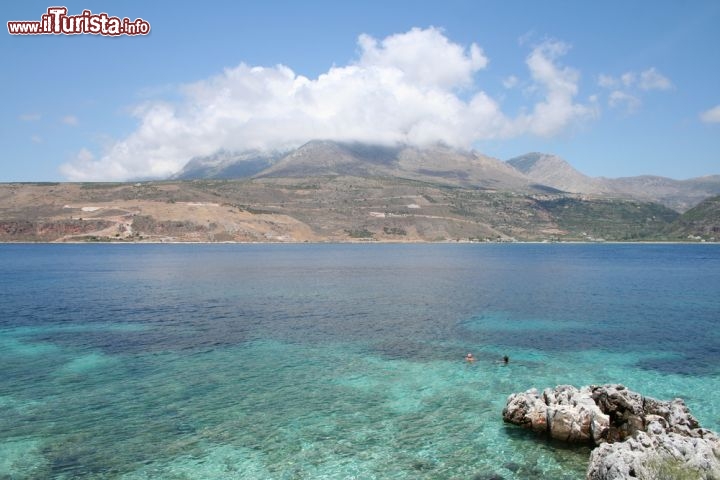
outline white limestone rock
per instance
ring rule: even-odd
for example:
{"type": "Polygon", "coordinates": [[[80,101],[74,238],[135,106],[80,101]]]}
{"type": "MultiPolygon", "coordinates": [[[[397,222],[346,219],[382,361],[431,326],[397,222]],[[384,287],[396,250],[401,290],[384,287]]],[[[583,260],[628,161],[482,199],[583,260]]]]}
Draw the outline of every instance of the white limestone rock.
{"type": "Polygon", "coordinates": [[[715,433],[701,427],[682,400],[660,401],[626,389],[622,384],[578,388],[562,384],[553,389],[547,388],[540,394],[536,388],[509,396],[503,412],[503,420],[568,443],[592,443],[597,446],[592,452],[587,474],[587,480],[654,479],[689,479],[720,480],[720,441],[715,433]]]}

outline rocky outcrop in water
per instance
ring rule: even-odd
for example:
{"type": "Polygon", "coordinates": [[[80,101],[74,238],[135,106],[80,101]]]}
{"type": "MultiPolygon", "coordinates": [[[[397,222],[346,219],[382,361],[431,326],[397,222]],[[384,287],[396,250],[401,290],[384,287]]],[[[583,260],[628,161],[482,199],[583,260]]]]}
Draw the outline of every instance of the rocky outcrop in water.
{"type": "Polygon", "coordinates": [[[705,479],[709,480],[720,479],[720,444],[717,437],[689,437],[674,433],[652,434],[640,431],[636,436],[625,441],[612,444],[606,443],[592,451],[586,479],[593,480],[650,479],[705,479]]]}
{"type": "Polygon", "coordinates": [[[527,428],[555,439],[571,443],[589,443],[598,446],[592,452],[587,474],[588,480],[653,479],[667,478],[720,479],[720,441],[714,432],[701,428],[682,400],[660,401],[629,390],[621,385],[587,386],[579,389],[567,384],[540,392],[536,389],[510,395],[502,414],[505,421],[527,428]]]}
{"type": "Polygon", "coordinates": [[[591,396],[590,387],[585,387],[580,390],[572,386],[564,385],[553,389],[547,388],[541,393],[534,388],[523,393],[510,395],[503,413],[503,417],[505,421],[531,429],[536,432],[548,434],[552,438],[572,443],[584,443],[589,442],[600,443],[606,434],[609,427],[609,416],[602,412],[591,396]]]}

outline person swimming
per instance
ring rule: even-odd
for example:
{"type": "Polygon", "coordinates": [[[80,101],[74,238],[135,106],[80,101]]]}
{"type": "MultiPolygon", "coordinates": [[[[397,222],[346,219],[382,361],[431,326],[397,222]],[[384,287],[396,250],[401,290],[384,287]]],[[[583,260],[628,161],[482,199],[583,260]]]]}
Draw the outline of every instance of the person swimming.
{"type": "Polygon", "coordinates": [[[503,362],[504,364],[508,364],[509,362],[509,357],[506,355],[504,355],[503,358],[503,362]]]}
{"type": "Polygon", "coordinates": [[[475,359],[472,353],[468,353],[465,358],[466,361],[469,362],[474,362],[475,360],[475,359]]]}

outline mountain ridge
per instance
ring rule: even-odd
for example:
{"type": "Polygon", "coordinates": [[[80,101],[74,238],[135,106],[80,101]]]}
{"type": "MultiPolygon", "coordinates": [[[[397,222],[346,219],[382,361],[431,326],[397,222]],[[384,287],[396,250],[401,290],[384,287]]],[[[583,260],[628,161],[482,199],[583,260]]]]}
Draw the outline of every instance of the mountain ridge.
{"type": "Polygon", "coordinates": [[[709,197],[720,194],[720,174],[683,180],[651,175],[614,178],[586,176],[558,155],[534,152],[503,161],[472,150],[463,150],[441,145],[422,147],[403,145],[388,146],[358,142],[342,142],[326,140],[313,140],[288,151],[263,152],[256,150],[241,152],[218,152],[210,156],[191,159],[172,179],[188,180],[193,179],[294,178],[329,175],[347,175],[363,177],[393,177],[465,187],[524,193],[545,193],[562,192],[655,202],[662,204],[682,213],[709,197]]]}
{"type": "Polygon", "coordinates": [[[386,176],[433,182],[438,181],[460,186],[472,186],[491,189],[512,189],[524,191],[535,191],[524,176],[500,160],[471,151],[465,151],[442,145],[420,148],[408,145],[386,146],[355,142],[342,142],[322,140],[313,140],[289,152],[265,170],[256,174],[252,178],[275,177],[302,177],[322,175],[386,176]]]}
{"type": "Polygon", "coordinates": [[[533,152],[506,162],[475,152],[438,145],[422,147],[404,145],[390,146],[316,140],[286,152],[218,152],[210,156],[193,158],[172,180],[119,183],[0,184],[0,242],[359,242],[542,241],[717,241],[720,233],[720,196],[707,199],[714,190],[720,195],[720,175],[682,181],[652,176],[611,179],[587,177],[558,156],[533,152]]]}
{"type": "Polygon", "coordinates": [[[590,177],[581,173],[559,156],[534,152],[510,159],[506,161],[535,181],[570,193],[591,194],[655,202],[662,204],[682,213],[709,197],[720,194],[720,175],[711,175],[683,180],[676,180],[671,178],[653,175],[645,175],[630,177],[609,178],[605,177],[590,177]]]}
{"type": "Polygon", "coordinates": [[[283,153],[277,151],[265,152],[258,150],[249,150],[241,152],[232,152],[224,150],[220,150],[210,155],[192,158],[180,171],[169,177],[169,180],[189,180],[201,178],[226,179],[250,177],[270,167],[283,153]]]}
{"type": "Polygon", "coordinates": [[[584,175],[576,169],[567,161],[556,155],[537,152],[532,152],[521,156],[512,158],[505,162],[523,173],[536,182],[571,193],[604,194],[610,193],[600,180],[584,175]]]}

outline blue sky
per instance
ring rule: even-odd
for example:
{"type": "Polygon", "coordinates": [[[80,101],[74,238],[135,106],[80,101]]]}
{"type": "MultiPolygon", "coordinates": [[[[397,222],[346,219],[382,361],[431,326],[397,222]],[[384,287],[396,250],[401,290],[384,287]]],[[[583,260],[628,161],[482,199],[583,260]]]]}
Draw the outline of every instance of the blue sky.
{"type": "MultiPolygon", "coordinates": [[[[471,148],[504,160],[533,150],[558,154],[587,175],[612,177],[653,174],[680,179],[720,173],[720,1],[675,1],[423,1],[171,2],[74,0],[62,3],[72,15],[84,10],[149,21],[152,30],[148,36],[45,35],[27,36],[0,34],[0,89],[3,107],[0,114],[1,181],[117,180],[168,175],[192,157],[223,149],[287,148],[313,138],[428,144],[440,141],[461,148],[471,148]]],[[[2,20],[38,20],[52,4],[32,0],[2,4],[2,20]]]]}

